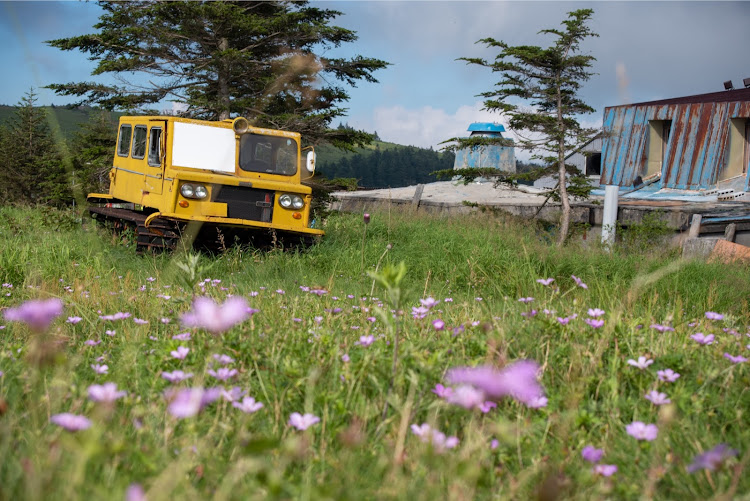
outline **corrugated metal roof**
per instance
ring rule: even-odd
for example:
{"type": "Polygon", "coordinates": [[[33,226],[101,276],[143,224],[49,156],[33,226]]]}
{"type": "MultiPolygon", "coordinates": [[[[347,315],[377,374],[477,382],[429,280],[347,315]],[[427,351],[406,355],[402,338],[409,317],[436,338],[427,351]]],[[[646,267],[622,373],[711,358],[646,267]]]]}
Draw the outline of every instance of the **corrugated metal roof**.
{"type": "Polygon", "coordinates": [[[681,97],[658,100],[629,104],[620,105],[614,107],[619,107],[663,105],[701,103],[714,103],[740,101],[750,101],[750,88],[738,89],[681,97]]]}
{"type": "Polygon", "coordinates": [[[729,147],[730,119],[750,117],[750,88],[703,95],[704,99],[686,102],[688,98],[605,108],[603,128],[604,132],[604,142],[602,152],[602,184],[612,184],[629,187],[638,176],[643,176],[647,169],[648,155],[649,122],[655,120],[671,120],[671,131],[665,146],[659,187],[694,190],[710,188],[716,184],[728,163],[729,147]],[[719,94],[735,96],[734,100],[726,101],[708,97],[719,94]],[[746,101],[737,101],[738,96],[745,96],[746,101]]]}

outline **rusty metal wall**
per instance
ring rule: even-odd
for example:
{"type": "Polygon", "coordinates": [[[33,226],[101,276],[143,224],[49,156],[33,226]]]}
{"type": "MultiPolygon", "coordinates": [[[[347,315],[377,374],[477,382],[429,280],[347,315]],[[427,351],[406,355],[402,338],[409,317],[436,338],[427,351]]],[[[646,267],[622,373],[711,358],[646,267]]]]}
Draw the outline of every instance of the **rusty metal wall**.
{"type": "Polygon", "coordinates": [[[667,142],[660,184],[662,188],[686,189],[693,190],[711,188],[715,186],[723,169],[728,167],[730,118],[750,118],[750,101],[735,102],[704,102],[669,104],[646,103],[605,108],[603,125],[604,139],[602,151],[602,185],[611,184],[630,187],[637,176],[644,176],[647,168],[649,120],[672,120],[671,131],[667,142]]]}

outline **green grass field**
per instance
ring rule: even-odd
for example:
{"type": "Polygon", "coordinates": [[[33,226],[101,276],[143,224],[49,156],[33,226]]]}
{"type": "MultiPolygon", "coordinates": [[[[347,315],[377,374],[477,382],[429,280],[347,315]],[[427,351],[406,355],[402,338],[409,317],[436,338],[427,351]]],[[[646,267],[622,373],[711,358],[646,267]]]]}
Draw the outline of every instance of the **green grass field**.
{"type": "MultiPolygon", "coordinates": [[[[678,251],[634,243],[608,253],[594,245],[554,248],[551,236],[535,225],[485,214],[444,218],[400,211],[374,213],[366,230],[360,214],[333,214],[324,224],[326,237],[303,253],[230,250],[217,257],[180,252],[171,255],[135,256],[133,246],[66,211],[0,208],[0,307],[6,317],[27,300],[59,298],[64,308],[48,328],[32,329],[23,322],[0,319],[0,500],[95,499],[135,499],[140,488],[148,499],[679,499],[748,499],[750,370],[740,357],[748,354],[749,267],[681,261],[678,251]],[[535,360],[546,399],[527,405],[512,397],[497,398],[487,412],[450,403],[433,392],[452,368],[491,365],[499,370],[521,360],[535,360]],[[193,308],[194,297],[210,297],[218,304],[244,299],[255,313],[209,315],[193,308]],[[85,417],[91,425],[77,432],[55,423],[62,412],[85,417]],[[96,386],[109,382],[128,393],[110,402],[96,401],[96,386]],[[235,325],[218,335],[182,323],[197,319],[235,325]],[[303,431],[289,424],[292,413],[311,414],[319,419],[303,431]],[[696,462],[695,457],[723,443],[733,450],[696,462]],[[597,465],[581,456],[587,445],[604,451],[597,465]],[[177,369],[193,375],[180,383],[165,379],[177,369]],[[638,440],[633,422],[655,425],[638,440]],[[376,268],[389,293],[367,275],[376,268]],[[400,283],[393,270],[403,261],[406,272],[400,283]],[[672,382],[663,380],[668,368],[681,376],[672,382]],[[425,434],[423,422],[446,435],[425,434]],[[418,309],[426,298],[435,298],[433,307],[418,309]],[[665,395],[644,398],[651,390],[665,395]]],[[[471,394],[469,389],[455,387],[452,394],[471,394]]]]}

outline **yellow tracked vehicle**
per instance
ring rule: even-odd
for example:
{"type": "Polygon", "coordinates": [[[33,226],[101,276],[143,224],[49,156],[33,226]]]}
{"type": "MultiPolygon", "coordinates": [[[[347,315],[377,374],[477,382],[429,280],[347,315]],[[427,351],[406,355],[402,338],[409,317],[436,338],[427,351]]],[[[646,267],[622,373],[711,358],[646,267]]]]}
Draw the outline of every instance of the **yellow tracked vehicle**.
{"type": "Polygon", "coordinates": [[[235,238],[292,245],[309,243],[324,232],[311,224],[311,188],[301,183],[314,175],[315,153],[311,148],[302,160],[301,134],[253,127],[243,118],[214,122],[162,116],[125,116],[120,118],[117,142],[108,194],[88,194],[89,210],[97,220],[109,222],[117,229],[132,228],[135,232],[138,251],[172,249],[182,236],[209,244],[231,245],[235,238]]]}

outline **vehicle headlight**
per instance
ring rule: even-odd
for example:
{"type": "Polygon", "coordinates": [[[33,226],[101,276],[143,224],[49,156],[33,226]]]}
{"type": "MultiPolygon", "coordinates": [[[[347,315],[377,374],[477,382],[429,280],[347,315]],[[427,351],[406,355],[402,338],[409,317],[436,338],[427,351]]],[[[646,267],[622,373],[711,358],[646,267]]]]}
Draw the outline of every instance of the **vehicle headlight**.
{"type": "Polygon", "coordinates": [[[194,192],[194,196],[199,199],[204,199],[208,196],[208,192],[205,186],[201,185],[197,185],[195,188],[194,192]]]}
{"type": "Polygon", "coordinates": [[[180,192],[183,197],[193,199],[204,199],[208,197],[208,189],[203,185],[199,184],[183,183],[180,189],[180,192]]]}
{"type": "Polygon", "coordinates": [[[301,197],[297,196],[293,196],[292,199],[292,204],[293,208],[298,210],[303,208],[305,204],[304,205],[304,201],[301,197]]]}
{"type": "Polygon", "coordinates": [[[293,201],[292,196],[288,194],[284,194],[279,197],[279,204],[284,208],[291,208],[293,201]]]}

